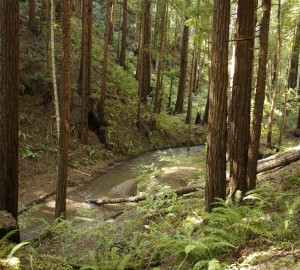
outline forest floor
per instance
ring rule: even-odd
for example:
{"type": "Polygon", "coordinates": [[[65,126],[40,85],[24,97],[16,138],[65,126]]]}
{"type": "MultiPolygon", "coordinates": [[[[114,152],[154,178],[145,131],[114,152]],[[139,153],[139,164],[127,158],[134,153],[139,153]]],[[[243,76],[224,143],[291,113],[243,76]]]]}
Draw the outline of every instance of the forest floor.
{"type": "MultiPolygon", "coordinates": [[[[21,211],[25,208],[34,203],[41,202],[49,196],[54,194],[56,188],[57,174],[57,159],[58,155],[57,148],[58,143],[54,113],[54,107],[52,103],[48,104],[44,107],[42,97],[25,95],[20,97],[20,105],[19,160],[19,210],[21,211]]],[[[146,137],[142,132],[135,132],[136,139],[139,143],[138,146],[132,145],[132,153],[124,153],[119,149],[108,149],[98,141],[100,140],[94,132],[89,131],[88,144],[82,144],[78,137],[78,125],[75,124],[80,121],[80,110],[79,97],[75,93],[74,104],[74,108],[71,114],[72,121],[70,127],[71,131],[70,142],[69,164],[68,177],[68,187],[79,187],[89,182],[97,176],[103,173],[113,165],[147,151],[157,149],[146,137]]],[[[169,141],[167,140],[160,145],[161,148],[182,146],[186,144],[187,135],[179,132],[173,135],[173,139],[169,141]]],[[[200,137],[196,138],[196,135],[192,135],[192,144],[199,144],[203,143],[205,131],[200,137]]],[[[117,127],[122,131],[122,126],[117,127]]],[[[127,126],[126,121],[122,125],[127,126]]],[[[202,126],[198,128],[205,130],[202,126]]]]}
{"type": "MultiPolygon", "coordinates": [[[[56,184],[57,146],[57,139],[52,103],[44,106],[39,96],[26,96],[21,96],[20,129],[20,162],[19,166],[20,184],[20,211],[25,210],[34,203],[41,203],[50,195],[54,195],[56,184]]],[[[145,138],[139,139],[140,143],[137,151],[130,155],[107,149],[100,143],[98,138],[93,132],[89,132],[89,141],[87,145],[83,145],[78,138],[75,122],[79,120],[79,107],[75,100],[75,108],[72,113],[73,122],[70,126],[75,128],[70,137],[69,173],[68,186],[77,188],[85,185],[95,177],[110,169],[116,164],[139,154],[153,149],[153,145],[145,138]]],[[[152,167],[140,168],[141,178],[138,182],[137,191],[148,194],[154,194],[161,191],[174,190],[182,186],[200,182],[204,185],[205,165],[205,148],[193,156],[179,155],[171,157],[165,157],[162,151],[161,160],[168,163],[160,168],[152,167]]],[[[237,265],[251,264],[247,269],[299,269],[300,251],[299,246],[277,248],[271,251],[267,245],[253,242],[247,246],[241,247],[237,254],[229,255],[234,257],[237,265]]],[[[69,269],[66,265],[53,257],[46,257],[49,255],[57,257],[62,251],[67,260],[80,265],[87,263],[85,255],[74,254],[74,245],[78,245],[87,252],[93,252],[93,247],[81,231],[75,233],[67,224],[62,232],[55,228],[61,236],[53,236],[42,241],[36,251],[39,255],[35,254],[42,266],[48,263],[53,267],[58,264],[57,269],[69,269]],[[75,236],[71,243],[66,242],[64,247],[59,247],[61,243],[58,237],[68,237],[69,229],[75,236]]],[[[151,207],[147,202],[142,206],[130,205],[125,206],[124,212],[113,221],[114,227],[107,229],[101,227],[103,237],[107,237],[106,243],[118,243],[119,239],[128,237],[132,232],[144,234],[143,230],[149,225],[140,227],[145,221],[159,218],[162,228],[166,225],[163,220],[164,210],[158,210],[166,204],[162,199],[155,203],[150,200],[151,207]],[[128,230],[125,235],[120,236],[118,230],[123,233],[125,227],[128,230]],[[147,209],[145,214],[143,208],[147,209]]],[[[260,174],[258,180],[260,186],[270,183],[281,191],[294,190],[299,190],[300,160],[282,168],[260,174]]],[[[189,211],[193,213],[198,208],[203,209],[203,190],[198,193],[190,195],[184,199],[170,205],[169,208],[175,208],[182,204],[186,204],[184,212],[180,214],[178,222],[181,218],[183,226],[187,219],[189,211]]],[[[172,269],[176,260],[175,256],[167,256],[160,261],[160,269],[172,269]]],[[[300,144],[300,139],[287,133],[284,140],[285,147],[300,144]]],[[[186,139],[183,133],[170,143],[165,146],[174,146],[185,145],[186,139]]],[[[180,269],[190,269],[189,262],[184,262],[180,269]]],[[[167,234],[172,233],[173,227],[167,227],[167,234]]],[[[117,269],[110,265],[102,269],[117,269]]],[[[150,248],[155,248],[155,237],[150,248]]],[[[175,202],[174,199],[167,199],[167,203],[175,202]]],[[[113,263],[110,258],[101,258],[109,261],[113,263]]],[[[239,269],[232,265],[230,269],[239,269]]],[[[132,269],[144,269],[137,266],[132,269]]],[[[28,263],[27,256],[23,263],[28,263]]],[[[150,267],[146,269],[153,269],[156,267],[150,267]]],[[[109,251],[104,255],[108,256],[109,251]]]]}

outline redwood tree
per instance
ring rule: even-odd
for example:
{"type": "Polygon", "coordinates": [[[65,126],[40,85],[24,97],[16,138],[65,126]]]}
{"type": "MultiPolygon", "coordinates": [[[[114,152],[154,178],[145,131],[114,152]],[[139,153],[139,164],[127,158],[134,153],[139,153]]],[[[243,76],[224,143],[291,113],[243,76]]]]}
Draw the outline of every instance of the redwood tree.
{"type": "Polygon", "coordinates": [[[29,19],[28,24],[29,30],[33,32],[35,34],[37,34],[38,30],[37,32],[37,25],[35,15],[35,0],[29,0],[29,19]]]}
{"type": "Polygon", "coordinates": [[[214,0],[214,6],[213,25],[211,67],[211,75],[209,97],[210,106],[209,113],[209,121],[208,136],[207,153],[206,176],[205,203],[206,211],[210,211],[213,207],[213,204],[217,198],[221,198],[225,199],[226,193],[226,136],[227,130],[226,126],[227,108],[228,69],[228,50],[229,32],[230,10],[230,0],[214,0]]]}
{"type": "Polygon", "coordinates": [[[120,55],[120,64],[124,69],[126,66],[126,56],[127,38],[127,17],[128,13],[127,8],[127,0],[123,0],[123,12],[122,29],[122,37],[120,55]]]}
{"type": "Polygon", "coordinates": [[[105,125],[105,110],[106,92],[107,72],[107,67],[109,48],[109,44],[110,26],[111,6],[111,0],[107,0],[106,3],[106,18],[105,39],[105,44],[103,54],[102,76],[101,89],[101,95],[97,110],[98,110],[99,114],[99,121],[100,125],[105,125]]]}
{"type": "Polygon", "coordinates": [[[256,11],[257,1],[249,0],[238,0],[237,23],[237,35],[235,55],[235,65],[233,82],[229,124],[229,148],[230,170],[230,192],[229,196],[232,200],[237,190],[241,190],[243,194],[247,191],[246,174],[248,155],[249,136],[250,128],[250,108],[251,100],[252,78],[254,51],[254,40],[256,11]]]}
{"type": "Polygon", "coordinates": [[[180,76],[178,88],[176,103],[175,108],[175,113],[182,113],[183,111],[184,100],[187,71],[188,61],[188,54],[189,34],[189,28],[186,24],[184,27],[182,39],[181,63],[180,68],[180,76]]]}
{"type": "Polygon", "coordinates": [[[151,12],[150,14],[151,6],[151,0],[142,0],[142,18],[143,22],[141,24],[142,27],[141,32],[141,50],[140,48],[141,53],[139,57],[140,61],[139,66],[139,79],[141,86],[141,100],[143,103],[147,103],[147,97],[150,91],[151,81],[151,54],[150,50],[151,46],[151,12]]]}
{"type": "Polygon", "coordinates": [[[1,58],[0,83],[0,169],[0,210],[5,210],[10,213],[17,221],[18,211],[18,141],[19,119],[19,102],[18,98],[19,90],[19,0],[11,0],[9,1],[1,1],[0,6],[0,21],[1,33],[0,54],[1,58]]]}
{"type": "Polygon", "coordinates": [[[268,53],[269,26],[270,20],[271,0],[264,0],[262,8],[263,8],[263,15],[261,23],[261,27],[259,37],[259,58],[257,76],[256,90],[255,97],[255,102],[253,114],[252,123],[250,133],[250,140],[248,152],[247,177],[247,190],[253,189],[256,185],[256,171],[259,151],[259,147],[261,128],[264,101],[265,97],[266,80],[268,53]]]}
{"type": "Polygon", "coordinates": [[[67,188],[68,166],[69,135],[70,96],[71,78],[71,41],[70,28],[71,6],[71,0],[61,0],[62,22],[62,56],[61,79],[61,87],[59,99],[60,105],[59,107],[60,111],[60,125],[59,146],[58,157],[59,161],[58,168],[58,176],[57,183],[56,198],[55,217],[58,218],[59,217],[66,218],[66,194],[67,188]]]}

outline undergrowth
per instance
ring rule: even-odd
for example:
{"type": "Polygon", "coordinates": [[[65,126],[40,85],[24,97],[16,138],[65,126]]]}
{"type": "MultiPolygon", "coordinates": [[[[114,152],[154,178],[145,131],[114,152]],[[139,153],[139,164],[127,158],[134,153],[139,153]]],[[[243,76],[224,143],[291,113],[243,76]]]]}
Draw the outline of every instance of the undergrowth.
{"type": "Polygon", "coordinates": [[[202,189],[194,196],[186,196],[179,198],[174,194],[156,199],[151,197],[147,200],[139,203],[138,207],[129,206],[122,216],[114,220],[100,222],[95,226],[80,228],[74,228],[70,222],[59,223],[52,230],[53,237],[49,245],[43,245],[52,255],[63,254],[66,260],[88,266],[92,269],[147,269],[147,267],[157,267],[154,269],[226,269],[238,269],[239,265],[238,260],[244,250],[251,247],[257,251],[262,250],[271,250],[290,249],[299,240],[299,212],[300,200],[298,194],[287,192],[279,193],[273,185],[266,185],[247,194],[240,204],[230,203],[219,200],[211,213],[203,212],[204,196],[202,189]]]}

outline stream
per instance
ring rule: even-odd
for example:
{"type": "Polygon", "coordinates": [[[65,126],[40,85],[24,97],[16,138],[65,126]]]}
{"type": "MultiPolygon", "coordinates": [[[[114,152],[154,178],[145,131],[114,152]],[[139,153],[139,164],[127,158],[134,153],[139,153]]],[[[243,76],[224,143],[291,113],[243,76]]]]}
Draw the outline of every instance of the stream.
{"type": "MultiPolygon", "coordinates": [[[[167,164],[167,161],[160,160],[162,153],[164,157],[170,157],[187,152],[186,147],[182,148],[174,148],[158,151],[148,152],[132,159],[125,161],[114,166],[106,172],[96,177],[89,183],[77,188],[68,188],[67,193],[67,218],[72,220],[76,224],[82,224],[87,225],[102,219],[107,219],[125,207],[121,204],[114,204],[101,206],[101,207],[85,203],[86,199],[109,198],[133,196],[136,192],[136,182],[139,172],[136,167],[141,165],[145,166],[153,164],[156,168],[161,168],[167,164]]],[[[20,232],[22,241],[24,241],[37,237],[42,231],[45,224],[52,224],[54,220],[55,206],[55,196],[49,198],[42,204],[34,206],[19,217],[20,223],[20,232]]],[[[191,153],[199,152],[204,146],[195,146],[190,149],[191,153]]]]}

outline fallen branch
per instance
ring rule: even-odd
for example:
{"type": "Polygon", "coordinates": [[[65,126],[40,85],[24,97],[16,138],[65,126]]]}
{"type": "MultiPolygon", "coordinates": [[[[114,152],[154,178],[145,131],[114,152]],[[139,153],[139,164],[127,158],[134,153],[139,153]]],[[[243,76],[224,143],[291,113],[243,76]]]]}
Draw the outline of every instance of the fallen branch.
{"type": "Polygon", "coordinates": [[[274,169],[274,168],[286,166],[293,162],[294,162],[300,159],[300,146],[296,146],[298,147],[291,148],[289,151],[277,154],[261,160],[258,162],[257,173],[259,173],[274,169]]]}
{"type": "MultiPolygon", "coordinates": [[[[142,196],[137,196],[122,198],[107,198],[92,200],[87,200],[84,202],[98,205],[111,204],[127,202],[137,202],[142,201],[146,199],[152,195],[140,195],[142,196]]],[[[176,196],[181,196],[190,193],[198,191],[199,189],[203,189],[206,187],[204,187],[199,184],[195,184],[195,185],[186,186],[178,189],[174,192],[178,195],[176,196]]],[[[158,193],[154,195],[154,198],[157,198],[169,195],[166,193],[158,193]]]]}

